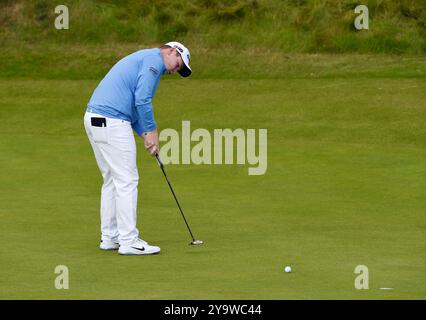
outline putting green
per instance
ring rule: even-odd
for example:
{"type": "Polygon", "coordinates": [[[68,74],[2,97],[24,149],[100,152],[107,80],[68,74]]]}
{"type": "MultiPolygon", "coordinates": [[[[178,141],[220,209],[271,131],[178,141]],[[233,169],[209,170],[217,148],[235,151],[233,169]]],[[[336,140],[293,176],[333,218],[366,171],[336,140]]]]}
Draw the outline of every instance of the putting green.
{"type": "Polygon", "coordinates": [[[248,128],[268,130],[268,167],[265,175],[248,176],[248,165],[167,165],[166,170],[196,237],[205,241],[205,245],[198,247],[187,246],[191,240],[163,176],[155,161],[144,151],[141,139],[137,142],[140,175],[138,225],[142,238],[162,248],[161,254],[155,256],[129,257],[99,250],[99,202],[101,179],[84,130],[82,119],[86,103],[98,81],[24,80],[0,80],[0,222],[1,253],[0,258],[0,299],[373,299],[425,299],[426,179],[426,81],[420,78],[404,78],[246,79],[192,79],[184,81],[177,78],[161,82],[154,104],[159,129],[172,128],[180,131],[183,120],[191,120],[191,129],[248,128]],[[56,265],[66,265],[69,270],[69,290],[57,290],[54,285],[56,265]],[[369,271],[369,290],[357,290],[354,286],[356,265],[366,265],[369,271]],[[292,266],[292,274],[283,272],[286,265],[292,266]],[[381,287],[394,288],[384,292],[381,287]]]}

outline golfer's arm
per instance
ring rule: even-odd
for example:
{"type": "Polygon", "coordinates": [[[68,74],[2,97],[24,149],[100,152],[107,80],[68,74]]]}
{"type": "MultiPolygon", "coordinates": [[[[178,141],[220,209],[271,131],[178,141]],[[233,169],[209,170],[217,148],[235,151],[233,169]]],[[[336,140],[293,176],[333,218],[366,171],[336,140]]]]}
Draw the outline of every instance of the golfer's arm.
{"type": "Polygon", "coordinates": [[[132,124],[133,129],[141,136],[143,132],[151,132],[157,128],[156,122],[154,116],[152,101],[153,96],[155,92],[156,87],[159,80],[159,73],[155,73],[152,69],[156,70],[154,66],[147,64],[142,69],[138,77],[138,83],[135,92],[135,106],[138,120],[132,124]]]}
{"type": "Polygon", "coordinates": [[[153,112],[152,104],[150,102],[149,104],[139,105],[141,106],[136,106],[136,108],[138,116],[138,120],[134,123],[132,125],[133,129],[137,132],[137,134],[141,136],[145,132],[149,132],[154,131],[157,127],[153,112]]]}

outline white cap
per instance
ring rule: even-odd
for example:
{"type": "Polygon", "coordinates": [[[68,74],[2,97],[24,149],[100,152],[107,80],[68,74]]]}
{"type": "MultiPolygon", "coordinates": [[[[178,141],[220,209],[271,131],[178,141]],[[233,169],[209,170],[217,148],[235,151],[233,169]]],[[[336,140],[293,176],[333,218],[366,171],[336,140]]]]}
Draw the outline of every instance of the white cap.
{"type": "Polygon", "coordinates": [[[190,59],[190,53],[188,49],[182,44],[178,42],[172,41],[174,42],[169,42],[165,44],[173,48],[176,48],[177,51],[180,55],[184,63],[184,67],[179,71],[179,74],[183,77],[187,77],[191,75],[192,71],[189,65],[190,59]]]}

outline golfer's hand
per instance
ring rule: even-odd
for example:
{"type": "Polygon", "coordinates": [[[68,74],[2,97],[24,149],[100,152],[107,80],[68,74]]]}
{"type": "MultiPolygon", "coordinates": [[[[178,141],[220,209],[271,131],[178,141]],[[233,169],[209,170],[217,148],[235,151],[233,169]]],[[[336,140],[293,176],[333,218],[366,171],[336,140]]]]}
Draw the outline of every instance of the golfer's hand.
{"type": "Polygon", "coordinates": [[[159,153],[159,146],[158,133],[156,128],[155,130],[154,130],[150,132],[143,132],[142,136],[144,140],[144,146],[147,151],[153,156],[159,153]]]}

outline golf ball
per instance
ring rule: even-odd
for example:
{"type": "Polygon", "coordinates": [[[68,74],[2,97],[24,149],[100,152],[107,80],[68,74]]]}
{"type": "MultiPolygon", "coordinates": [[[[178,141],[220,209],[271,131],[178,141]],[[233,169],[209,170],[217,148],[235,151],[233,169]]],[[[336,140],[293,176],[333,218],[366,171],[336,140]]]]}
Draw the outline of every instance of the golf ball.
{"type": "Polygon", "coordinates": [[[290,273],[292,270],[290,266],[286,266],[284,269],[284,270],[286,273],[290,273]]]}

